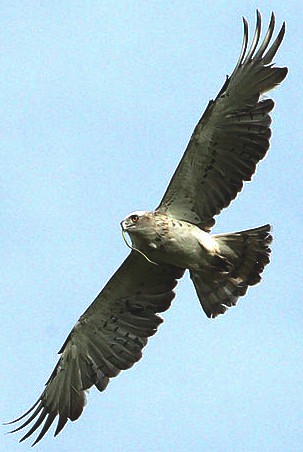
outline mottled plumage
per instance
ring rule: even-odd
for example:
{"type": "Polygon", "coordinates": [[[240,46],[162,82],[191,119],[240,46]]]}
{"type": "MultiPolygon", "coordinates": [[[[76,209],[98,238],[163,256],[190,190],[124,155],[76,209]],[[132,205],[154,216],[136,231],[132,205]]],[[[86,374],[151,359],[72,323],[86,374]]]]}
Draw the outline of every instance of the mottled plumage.
{"type": "Polygon", "coordinates": [[[227,308],[235,305],[239,297],[246,293],[248,286],[254,285],[260,281],[260,275],[269,260],[271,238],[269,225],[236,233],[211,235],[196,225],[176,218],[168,214],[157,211],[151,212],[135,212],[129,215],[121,224],[123,229],[129,233],[134,247],[142,252],[155,264],[170,264],[181,268],[188,269],[202,307],[208,317],[214,317],[225,312],[227,308]]]}
{"type": "Polygon", "coordinates": [[[274,42],[270,45],[275,21],[273,13],[264,39],[258,49],[261,27],[261,17],[257,12],[257,24],[251,46],[247,51],[248,27],[244,18],[244,38],[240,57],[232,74],[225,82],[215,100],[210,102],[195,129],[184,154],[158,208],[151,212],[135,212],[127,216],[121,224],[123,229],[129,233],[133,246],[155,263],[149,262],[143,255],[133,250],[73,328],[59,352],[61,356],[42,393],[33,407],[16,421],[24,420],[21,426],[12,431],[18,431],[34,422],[21,441],[25,439],[42,426],[34,445],[42,438],[57,416],[56,436],[69,420],[75,421],[82,413],[86,398],[85,391],[94,385],[102,392],[112,378],[122,370],[129,368],[142,357],[142,349],[162,321],[158,314],[168,309],[174,297],[174,289],[178,281],[188,269],[201,304],[208,317],[214,317],[225,312],[228,307],[235,305],[239,297],[245,294],[248,287],[260,281],[262,272],[269,259],[271,237],[269,225],[237,233],[210,235],[209,231],[215,222],[214,217],[235,198],[245,182],[250,180],[256,168],[256,164],[264,157],[269,147],[271,112],[274,105],[273,100],[259,97],[283,81],[288,69],[274,67],[272,61],[283,39],[285,31],[284,23],[274,42]]]}

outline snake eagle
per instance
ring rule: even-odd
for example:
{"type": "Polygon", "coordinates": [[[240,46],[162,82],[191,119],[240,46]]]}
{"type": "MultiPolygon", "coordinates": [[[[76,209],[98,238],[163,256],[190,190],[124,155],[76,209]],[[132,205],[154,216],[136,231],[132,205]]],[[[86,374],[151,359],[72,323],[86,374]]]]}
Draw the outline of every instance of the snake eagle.
{"type": "Polygon", "coordinates": [[[208,317],[214,317],[225,312],[227,308],[235,305],[239,297],[245,294],[248,287],[260,281],[262,272],[269,259],[271,237],[269,225],[235,233],[210,235],[210,230],[215,221],[214,217],[234,199],[242,188],[245,181],[251,180],[258,162],[263,159],[269,147],[271,112],[274,106],[273,100],[260,98],[262,94],[272,89],[286,78],[287,68],[274,67],[272,61],[283,39],[285,31],[285,23],[270,46],[275,23],[274,13],[264,38],[258,48],[261,30],[261,16],[257,11],[257,22],[251,45],[248,49],[248,25],[244,18],[244,35],[241,53],[232,75],[228,77],[215,100],[211,100],[197,125],[181,160],[158,207],[152,212],[135,212],[127,216],[121,223],[122,229],[128,233],[132,241],[132,251],[75,325],[59,352],[60,358],[36,403],[22,416],[13,422],[24,421],[13,433],[35,422],[21,440],[25,440],[42,425],[34,445],[43,437],[57,416],[58,420],[55,436],[61,431],[69,419],[73,421],[81,416],[86,400],[85,392],[94,385],[101,391],[105,390],[111,378],[119,374],[121,370],[131,368],[141,357],[143,348],[162,322],[158,314],[168,309],[175,295],[173,291],[184,272],[188,269],[202,307],[208,317]]]}

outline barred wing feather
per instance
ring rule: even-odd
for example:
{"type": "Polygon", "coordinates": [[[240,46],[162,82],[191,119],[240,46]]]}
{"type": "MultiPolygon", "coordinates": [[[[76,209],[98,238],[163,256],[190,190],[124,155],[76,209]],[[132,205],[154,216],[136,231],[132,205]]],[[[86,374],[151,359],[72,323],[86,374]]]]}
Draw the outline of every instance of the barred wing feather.
{"type": "Polygon", "coordinates": [[[94,385],[102,392],[109,383],[110,378],[115,377],[122,370],[132,367],[142,357],[142,349],[146,345],[148,337],[155,333],[162,320],[157,314],[168,309],[175,295],[173,291],[178,279],[183,276],[184,270],[168,265],[152,265],[138,253],[132,252],[113,276],[95,300],[80,318],[66,340],[60,351],[61,356],[42,393],[34,406],[23,415],[11,423],[20,421],[29,416],[21,426],[12,431],[19,431],[35,420],[33,425],[21,440],[25,440],[42,425],[42,428],[34,444],[41,440],[57,416],[59,417],[55,435],[62,430],[68,419],[75,421],[81,414],[86,402],[85,391],[94,385]]]}
{"type": "Polygon", "coordinates": [[[214,217],[234,199],[242,188],[244,181],[249,181],[254,173],[258,162],[264,157],[269,147],[270,129],[271,120],[270,113],[275,103],[270,99],[263,100],[259,97],[283,81],[287,73],[287,68],[279,68],[273,67],[272,61],[283,39],[285,31],[284,23],[273,44],[269,47],[275,24],[274,14],[272,14],[269,26],[263,41],[257,51],[261,30],[261,16],[257,11],[257,24],[250,48],[247,52],[248,34],[248,25],[244,18],[244,35],[241,54],[232,75],[227,79],[215,100],[210,102],[195,129],[185,152],[157,210],[170,213],[177,218],[198,224],[207,231],[215,224],[214,217]]]}

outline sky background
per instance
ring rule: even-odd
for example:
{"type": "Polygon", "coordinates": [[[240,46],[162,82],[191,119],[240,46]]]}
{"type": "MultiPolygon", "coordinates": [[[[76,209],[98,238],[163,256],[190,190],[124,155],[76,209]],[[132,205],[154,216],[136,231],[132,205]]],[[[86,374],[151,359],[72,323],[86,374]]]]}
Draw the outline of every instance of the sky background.
{"type": "MultiPolygon", "coordinates": [[[[144,358],[130,370],[113,379],[104,394],[92,388],[83,416],[75,423],[69,423],[55,440],[50,432],[35,450],[64,452],[85,450],[110,452],[203,451],[209,452],[303,451],[303,393],[302,188],[302,91],[303,9],[300,1],[121,1],[3,1],[0,13],[1,82],[0,97],[1,151],[0,208],[1,390],[0,420],[6,421],[16,418],[36,401],[58,358],[56,354],[72,327],[128,253],[121,236],[119,222],[129,211],[156,208],[194,128],[210,98],[214,98],[237,61],[242,41],[242,15],[249,19],[250,31],[255,27],[255,8],[261,9],[265,29],[269,23],[271,9],[276,12],[277,31],[285,19],[287,24],[286,39],[274,61],[291,71],[283,85],[272,93],[276,103],[273,118],[271,146],[268,156],[259,166],[257,174],[234,203],[217,219],[216,232],[241,230],[271,222],[274,227],[272,262],[266,269],[262,284],[249,290],[234,309],[211,321],[203,314],[188,276],[180,284],[172,308],[164,314],[165,322],[145,349],[144,358]]],[[[19,435],[5,435],[2,427],[0,451],[27,451],[33,440],[18,444],[19,435]]]]}

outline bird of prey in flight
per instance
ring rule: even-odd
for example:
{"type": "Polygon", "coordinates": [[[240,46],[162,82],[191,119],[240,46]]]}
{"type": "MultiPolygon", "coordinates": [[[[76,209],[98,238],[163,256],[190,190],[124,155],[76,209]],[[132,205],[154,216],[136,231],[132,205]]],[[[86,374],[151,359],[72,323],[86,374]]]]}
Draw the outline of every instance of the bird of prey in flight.
{"type": "Polygon", "coordinates": [[[76,323],[59,352],[60,358],[36,403],[22,416],[12,422],[24,421],[13,433],[29,426],[28,430],[21,440],[25,440],[42,426],[34,444],[41,440],[57,416],[56,435],[61,431],[69,419],[74,422],[82,413],[86,400],[86,390],[95,385],[100,392],[105,390],[111,378],[116,376],[122,370],[132,367],[141,357],[143,348],[162,322],[158,314],[168,309],[172,302],[177,281],[188,270],[203,310],[208,317],[215,317],[237,303],[238,298],[244,295],[249,287],[261,281],[260,275],[269,260],[271,238],[269,225],[234,233],[210,235],[210,230],[215,222],[214,217],[234,199],[241,190],[245,181],[250,181],[258,163],[266,155],[269,145],[271,120],[270,115],[275,103],[269,98],[262,98],[263,94],[276,87],[286,77],[287,68],[274,67],[272,62],[285,35],[285,23],[271,44],[276,19],[272,13],[268,29],[260,45],[261,17],[257,10],[256,26],[250,47],[248,47],[248,24],[244,18],[244,36],[240,56],[233,72],[226,80],[215,100],[211,100],[194,130],[187,147],[159,205],[154,211],[139,211],[131,213],[121,223],[123,232],[127,232],[132,242],[133,249],[100,293],[76,323]]]}

